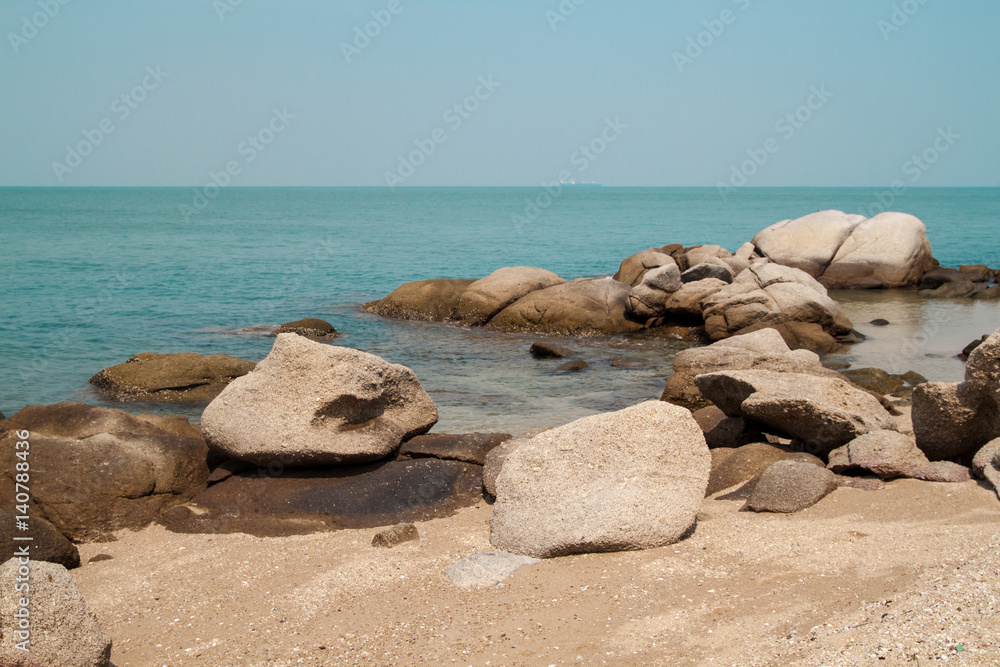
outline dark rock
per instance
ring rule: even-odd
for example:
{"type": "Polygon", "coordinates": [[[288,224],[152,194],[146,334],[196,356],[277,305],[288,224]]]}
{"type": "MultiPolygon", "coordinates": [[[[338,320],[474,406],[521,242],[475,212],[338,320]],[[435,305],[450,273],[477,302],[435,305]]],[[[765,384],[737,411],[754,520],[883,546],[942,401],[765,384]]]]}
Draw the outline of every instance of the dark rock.
{"type": "Polygon", "coordinates": [[[878,318],[869,322],[870,325],[881,327],[887,326],[891,323],[887,320],[882,318],[878,318]]]}
{"type": "Polygon", "coordinates": [[[419,459],[345,468],[297,470],[275,477],[240,474],[212,486],[185,505],[174,507],[158,519],[170,531],[182,533],[245,533],[262,537],[291,535],[351,528],[370,528],[450,516],[460,508],[473,505],[482,499],[482,467],[466,463],[433,459],[419,459]]]}
{"type": "Polygon", "coordinates": [[[913,387],[928,381],[924,376],[914,371],[908,371],[900,376],[906,383],[913,387]]]}
{"type": "Polygon", "coordinates": [[[973,351],[989,338],[989,335],[983,335],[980,339],[974,340],[967,345],[958,356],[961,360],[966,361],[973,351]]]}
{"type": "Polygon", "coordinates": [[[731,269],[720,262],[719,264],[709,263],[703,263],[693,266],[682,273],[680,277],[682,283],[688,283],[711,278],[720,280],[728,284],[733,282],[734,275],[731,269]]]}
{"type": "Polygon", "coordinates": [[[906,382],[899,376],[892,376],[884,370],[876,368],[849,369],[840,373],[854,384],[868,390],[876,392],[884,395],[893,393],[902,387],[906,382]]]}
{"type": "Polygon", "coordinates": [[[826,368],[837,371],[849,369],[852,365],[848,362],[839,361],[833,360],[823,360],[822,364],[826,368]]]}
{"type": "Polygon", "coordinates": [[[5,421],[6,419],[6,418],[1,411],[0,414],[0,421],[5,421]]]}
{"type": "Polygon", "coordinates": [[[973,283],[971,275],[963,273],[957,269],[940,267],[925,273],[924,274],[919,284],[920,289],[927,290],[934,290],[944,285],[954,283],[973,283]]]}
{"type": "Polygon", "coordinates": [[[443,460],[451,460],[483,465],[487,454],[493,449],[511,438],[510,434],[494,434],[472,433],[456,435],[434,434],[417,436],[404,443],[399,452],[399,459],[435,458],[443,460]]]}
{"type": "Polygon", "coordinates": [[[30,431],[33,516],[47,519],[65,536],[75,542],[97,540],[123,528],[139,529],[149,524],[166,508],[189,499],[205,488],[208,475],[207,447],[199,429],[183,418],[143,415],[133,416],[121,411],[75,403],[60,403],[52,406],[27,406],[0,426],[0,497],[13,498],[16,431],[23,429],[30,431]]]}
{"type": "Polygon", "coordinates": [[[247,374],[256,366],[255,362],[224,355],[205,356],[193,353],[162,354],[154,353],[142,353],[134,356],[124,363],[102,370],[88,380],[103,394],[117,401],[134,401],[180,403],[207,403],[214,399],[232,380],[247,374]]]}
{"type": "Polygon", "coordinates": [[[610,361],[611,366],[615,368],[619,368],[635,370],[652,368],[652,364],[648,361],[643,359],[616,357],[610,361]]]}
{"type": "Polygon", "coordinates": [[[837,338],[838,341],[844,344],[855,344],[860,343],[867,339],[867,337],[859,332],[852,329],[851,331],[837,338]]]}
{"type": "Polygon", "coordinates": [[[985,285],[975,283],[966,280],[946,283],[934,289],[926,289],[919,292],[920,295],[933,298],[974,298],[986,289],[985,285]]]}
{"type": "Polygon", "coordinates": [[[975,282],[990,282],[996,279],[998,273],[985,265],[960,265],[959,272],[975,282]]]}
{"type": "Polygon", "coordinates": [[[406,523],[404,524],[398,524],[390,528],[377,533],[372,540],[372,546],[378,548],[391,548],[406,542],[419,540],[419,534],[416,526],[412,523],[406,523]]]}
{"type": "Polygon", "coordinates": [[[272,338],[280,334],[285,333],[294,333],[315,340],[334,340],[340,335],[331,324],[323,320],[315,318],[307,318],[296,321],[282,324],[269,334],[272,338]]]}
{"type": "Polygon", "coordinates": [[[573,358],[581,355],[572,350],[549,343],[541,341],[532,344],[529,350],[530,354],[536,359],[554,359],[573,358]]]}
{"type": "Polygon", "coordinates": [[[580,360],[576,360],[565,363],[556,368],[556,372],[578,372],[589,368],[589,364],[587,362],[580,360]]]}
{"type": "Polygon", "coordinates": [[[0,510],[0,563],[14,557],[15,547],[29,544],[26,540],[15,542],[14,537],[30,537],[30,557],[33,561],[43,561],[57,563],[69,569],[79,567],[81,562],[78,549],[50,523],[41,517],[28,515],[27,530],[15,530],[16,514],[10,511],[0,510]]]}
{"type": "Polygon", "coordinates": [[[709,433],[724,420],[727,418],[724,412],[714,405],[708,406],[692,411],[692,415],[704,433],[709,433]]]}
{"type": "Polygon", "coordinates": [[[364,304],[362,310],[386,317],[398,319],[446,322],[455,320],[460,298],[470,285],[477,281],[469,279],[431,279],[404,284],[382,299],[364,304]]]}
{"type": "Polygon", "coordinates": [[[106,554],[97,554],[89,559],[87,563],[94,563],[108,561],[113,559],[112,555],[106,554]]]}
{"type": "Polygon", "coordinates": [[[755,424],[741,418],[733,418],[725,417],[713,429],[705,433],[706,442],[710,448],[735,448],[755,442],[760,442],[764,440],[764,435],[755,424]]]}
{"type": "Polygon", "coordinates": [[[725,449],[712,449],[713,457],[713,464],[706,492],[706,497],[744,482],[754,479],[766,470],[772,464],[783,459],[790,453],[785,450],[765,443],[753,443],[732,450],[729,454],[725,454],[725,449]]]}
{"type": "Polygon", "coordinates": [[[815,504],[838,487],[837,476],[826,469],[806,462],[786,460],[776,462],[765,470],[756,484],[747,502],[747,508],[757,512],[766,512],[789,513],[801,511],[815,504]]]}

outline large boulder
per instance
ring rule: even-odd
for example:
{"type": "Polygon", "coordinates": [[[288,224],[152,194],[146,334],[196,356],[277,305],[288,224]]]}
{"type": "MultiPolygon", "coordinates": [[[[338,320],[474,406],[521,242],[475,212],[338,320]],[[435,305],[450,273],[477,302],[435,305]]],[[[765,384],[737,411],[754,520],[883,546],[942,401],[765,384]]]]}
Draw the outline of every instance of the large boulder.
{"type": "Polygon", "coordinates": [[[688,410],[653,400],[618,412],[588,417],[542,433],[520,444],[508,453],[496,481],[496,502],[491,523],[491,542],[497,549],[540,558],[579,553],[654,548],[678,541],[694,524],[708,480],[711,457],[700,428],[688,410]]]}
{"type": "Polygon", "coordinates": [[[961,482],[970,480],[969,470],[963,466],[946,461],[930,462],[912,438],[894,431],[873,431],[857,438],[846,445],[830,452],[828,468],[836,473],[860,470],[869,471],[886,481],[899,478],[908,478],[942,482],[961,482]]]}
{"type": "Polygon", "coordinates": [[[727,285],[725,281],[715,278],[707,278],[702,280],[684,283],[680,289],[672,294],[665,303],[665,313],[669,317],[681,320],[694,320],[698,322],[703,322],[703,301],[714,295],[727,285]]]}
{"type": "Polygon", "coordinates": [[[675,258],[683,271],[702,263],[710,262],[713,259],[727,260],[733,256],[726,249],[718,245],[696,245],[688,248],[675,254],[675,258]]]}
{"type": "Polygon", "coordinates": [[[560,335],[596,336],[608,335],[638,330],[643,326],[626,318],[625,305],[630,289],[626,284],[609,278],[581,278],[574,281],[533,292],[498,313],[487,325],[489,329],[507,332],[530,332],[560,335]]]}
{"type": "Polygon", "coordinates": [[[647,272],[656,268],[668,265],[676,265],[674,258],[660,249],[655,248],[642,251],[623,260],[618,270],[613,278],[630,286],[636,286],[641,282],[647,272]]]}
{"type": "Polygon", "coordinates": [[[897,430],[895,421],[875,397],[839,377],[822,377],[797,373],[784,373],[764,370],[714,372],[696,377],[695,382],[701,393],[731,417],[740,417],[758,422],[778,432],[800,440],[813,452],[822,455],[868,432],[878,430],[897,430]]]}
{"type": "Polygon", "coordinates": [[[712,339],[717,340],[736,334],[756,325],[776,326],[793,322],[817,324],[832,337],[851,333],[852,324],[838,303],[829,297],[825,288],[803,271],[769,262],[757,262],[738,276],[734,281],[703,301],[703,314],[707,333],[712,339]]]}
{"type": "Polygon", "coordinates": [[[13,558],[0,565],[0,665],[17,665],[19,658],[26,657],[35,662],[19,663],[63,667],[105,667],[109,665],[112,641],[101,627],[96,617],[89,609],[73,578],[62,565],[32,560],[30,564],[30,591],[21,592],[14,588],[21,564],[18,559],[13,558]],[[16,614],[22,609],[21,600],[31,600],[28,607],[30,623],[29,636],[19,635],[16,614]],[[17,648],[17,643],[27,640],[28,653],[17,648]]]}
{"type": "Polygon", "coordinates": [[[673,374],[668,380],[661,399],[695,411],[710,404],[694,383],[695,377],[702,374],[725,370],[744,370],[757,369],[807,374],[823,377],[839,377],[837,373],[822,366],[819,356],[807,350],[791,350],[779,332],[771,327],[721,340],[705,347],[692,348],[679,352],[673,359],[673,374]]]}
{"type": "Polygon", "coordinates": [[[404,440],[427,432],[439,419],[436,407],[411,370],[360,351],[313,342],[294,334],[278,335],[269,355],[249,374],[233,382],[203,411],[202,426],[210,446],[231,458],[265,466],[278,461],[284,466],[335,465],[374,461],[394,454],[404,440]]]}
{"type": "Polygon", "coordinates": [[[15,549],[28,541],[13,539],[16,537],[30,537],[30,558],[34,561],[45,561],[59,564],[69,569],[79,567],[81,563],[78,547],[73,544],[53,525],[39,516],[29,516],[29,520],[17,525],[17,515],[13,512],[0,509],[0,563],[15,556],[15,549]]]}
{"type": "Polygon", "coordinates": [[[545,269],[530,267],[510,267],[499,269],[488,276],[470,284],[459,298],[454,317],[463,325],[472,326],[485,324],[496,314],[519,299],[537,290],[565,283],[566,281],[554,273],[545,269]]]}
{"type": "Polygon", "coordinates": [[[914,388],[912,399],[912,419],[917,445],[932,461],[974,454],[987,443],[1000,436],[1000,330],[997,330],[970,353],[966,366],[965,381],[961,383],[923,383],[914,388]]]}
{"type": "Polygon", "coordinates": [[[762,442],[748,444],[728,451],[726,456],[718,456],[714,458],[708,485],[706,489],[706,497],[737,485],[755,479],[774,463],[789,457],[789,452],[781,448],[762,442]]]}
{"type": "Polygon", "coordinates": [[[89,380],[100,392],[119,401],[209,403],[234,379],[250,372],[255,366],[255,362],[224,355],[205,356],[194,353],[161,354],[157,353],[139,353],[125,362],[100,371],[89,380]]]}
{"type": "Polygon", "coordinates": [[[511,438],[511,434],[497,433],[471,433],[467,434],[430,434],[417,436],[404,443],[399,452],[399,459],[434,458],[445,460],[454,460],[483,465],[489,452],[511,438]]]}
{"type": "Polygon", "coordinates": [[[791,513],[800,511],[814,505],[838,487],[838,482],[835,474],[826,469],[811,463],[793,460],[783,460],[773,464],[764,471],[755,485],[747,501],[747,508],[757,512],[791,513]]]}
{"type": "Polygon", "coordinates": [[[31,478],[32,515],[46,519],[68,538],[77,542],[108,538],[112,532],[125,528],[139,529],[149,524],[167,508],[190,498],[205,488],[208,475],[207,448],[199,430],[183,418],[143,415],[133,416],[121,411],[75,403],[61,403],[51,406],[27,406],[0,425],[0,495],[13,499],[15,486],[15,445],[23,431],[29,431],[31,478]]]}
{"type": "Polygon", "coordinates": [[[307,318],[286,323],[279,326],[272,331],[268,336],[275,337],[283,333],[294,333],[315,340],[331,341],[339,337],[339,333],[330,323],[318,318],[307,318]]]}
{"type": "Polygon", "coordinates": [[[853,230],[866,217],[859,215],[850,215],[840,211],[830,210],[814,213],[795,220],[783,220],[761,231],[752,240],[760,254],[776,263],[802,270],[814,278],[821,277],[853,230]]]}
{"type": "Polygon", "coordinates": [[[455,320],[459,302],[466,289],[477,280],[471,279],[443,279],[417,281],[404,284],[382,299],[366,303],[362,306],[362,310],[379,315],[397,319],[448,322],[455,320]]]}
{"type": "Polygon", "coordinates": [[[626,313],[628,317],[638,322],[643,323],[652,318],[661,317],[666,314],[666,303],[669,298],[682,287],[680,271],[675,262],[647,271],[639,284],[635,286],[630,290],[626,304],[626,313]]]}

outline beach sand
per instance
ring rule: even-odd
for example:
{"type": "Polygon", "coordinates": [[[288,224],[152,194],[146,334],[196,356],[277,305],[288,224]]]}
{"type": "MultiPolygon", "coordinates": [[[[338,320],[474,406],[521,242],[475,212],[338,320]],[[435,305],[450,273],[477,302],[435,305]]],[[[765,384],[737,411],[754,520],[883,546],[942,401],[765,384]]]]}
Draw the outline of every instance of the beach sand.
{"type": "Polygon", "coordinates": [[[899,479],[877,493],[842,487],[813,507],[794,515],[760,515],[739,511],[743,501],[706,499],[694,535],[674,545],[654,550],[564,557],[526,566],[496,588],[465,591],[455,587],[444,574],[446,565],[475,551],[489,549],[490,506],[483,502],[448,518],[419,523],[420,540],[387,550],[369,546],[377,528],[265,539],[242,535],[181,535],[153,526],[138,532],[121,532],[116,542],[80,545],[84,566],[72,572],[90,606],[114,641],[114,665],[522,665],[926,665],[938,658],[960,665],[1000,665],[1000,501],[978,483],[942,484],[899,479]],[[87,564],[96,554],[110,554],[113,559],[87,564]]]}

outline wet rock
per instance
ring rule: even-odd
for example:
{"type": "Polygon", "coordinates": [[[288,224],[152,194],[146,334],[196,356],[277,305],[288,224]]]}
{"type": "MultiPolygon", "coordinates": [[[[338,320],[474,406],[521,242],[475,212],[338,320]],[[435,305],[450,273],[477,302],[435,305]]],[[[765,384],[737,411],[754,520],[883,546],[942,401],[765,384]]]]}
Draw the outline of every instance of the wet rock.
{"type": "Polygon", "coordinates": [[[574,360],[561,365],[555,370],[558,372],[578,372],[589,368],[589,364],[587,362],[580,360],[574,360]]]}
{"type": "Polygon", "coordinates": [[[13,499],[15,484],[15,444],[17,432],[22,429],[30,431],[32,516],[46,519],[63,535],[76,542],[104,539],[115,531],[125,528],[137,530],[149,524],[166,508],[190,498],[205,488],[208,474],[206,445],[199,430],[184,418],[143,415],[133,416],[121,411],[75,403],[62,403],[50,406],[27,406],[4,423],[0,431],[0,495],[13,499]]]}
{"type": "Polygon", "coordinates": [[[433,434],[417,436],[404,443],[399,452],[399,459],[435,458],[443,460],[452,460],[483,465],[487,454],[493,449],[511,438],[511,434],[493,433],[472,433],[459,435],[433,434]]]}
{"type": "Polygon", "coordinates": [[[967,361],[972,352],[988,339],[990,335],[986,334],[980,338],[969,343],[958,356],[963,361],[967,361]]]}
{"type": "Polygon", "coordinates": [[[778,461],[766,469],[757,482],[747,502],[747,507],[756,512],[766,512],[789,513],[801,511],[817,503],[838,487],[837,477],[830,471],[809,463],[797,461],[778,461]]]}
{"type": "Polygon", "coordinates": [[[446,574],[450,581],[456,586],[463,589],[486,588],[495,586],[509,578],[521,567],[542,562],[538,559],[509,553],[495,551],[481,551],[449,564],[446,569],[446,574]]]}
{"type": "Polygon", "coordinates": [[[379,315],[396,319],[447,322],[455,320],[459,301],[463,293],[476,280],[462,279],[431,279],[404,284],[382,299],[364,304],[362,310],[379,315]]]}
{"type": "Polygon", "coordinates": [[[938,267],[925,273],[922,277],[919,286],[923,290],[933,290],[952,283],[957,283],[965,285],[974,281],[971,276],[953,268],[938,267]]]}
{"type": "Polygon", "coordinates": [[[436,407],[411,370],[357,350],[317,343],[291,333],[278,336],[270,353],[253,372],[229,385],[204,411],[201,424],[211,448],[233,459],[264,466],[279,462],[284,466],[333,465],[374,461],[394,454],[404,440],[428,431],[439,418],[436,407]]]}
{"type": "Polygon", "coordinates": [[[615,357],[611,359],[610,365],[615,368],[635,370],[648,369],[652,367],[652,364],[648,361],[644,359],[619,357],[615,357]]]}
{"type": "Polygon", "coordinates": [[[419,540],[419,534],[416,526],[412,523],[406,523],[404,524],[398,524],[390,528],[377,533],[372,540],[372,546],[378,548],[392,548],[406,542],[419,540]]]}
{"type": "Polygon", "coordinates": [[[842,371],[842,375],[851,382],[865,389],[885,395],[891,394],[901,388],[906,382],[901,376],[891,375],[882,369],[874,368],[861,368],[842,371]]]}
{"type": "MultiPolygon", "coordinates": [[[[30,659],[39,665],[66,667],[105,667],[109,665],[112,643],[111,639],[101,627],[96,617],[89,609],[73,578],[63,566],[43,561],[31,563],[30,602],[30,659]]],[[[20,564],[12,558],[0,566],[0,605],[0,628],[2,635],[0,642],[0,665],[16,664],[13,657],[25,654],[15,648],[16,638],[13,623],[23,594],[15,591],[13,584],[20,564]]]]}
{"type": "Polygon", "coordinates": [[[463,325],[472,326],[485,324],[495,315],[524,296],[542,289],[567,282],[554,273],[541,268],[527,267],[508,267],[499,269],[488,276],[470,284],[458,299],[454,318],[463,325]]]}
{"type": "Polygon", "coordinates": [[[314,318],[307,318],[296,321],[282,324],[269,334],[272,338],[283,333],[293,333],[313,340],[324,341],[335,340],[340,335],[337,331],[330,323],[320,319],[314,318]]]}
{"type": "Polygon", "coordinates": [[[487,328],[498,331],[511,332],[533,332],[557,335],[600,336],[639,330],[643,326],[626,318],[625,312],[629,289],[624,283],[604,278],[581,278],[568,283],[533,292],[504,309],[489,322],[487,328]]]}
{"type": "Polygon", "coordinates": [[[445,517],[464,507],[473,505],[481,500],[482,468],[472,464],[428,458],[351,467],[277,471],[279,476],[270,477],[268,470],[238,474],[210,487],[187,504],[175,507],[162,515],[158,522],[174,533],[245,533],[262,537],[293,535],[350,528],[371,528],[445,517]]]}
{"type": "Polygon", "coordinates": [[[861,436],[844,446],[830,452],[828,467],[832,472],[841,473],[857,470],[870,471],[886,481],[899,478],[908,478],[944,482],[961,482],[970,480],[968,468],[949,462],[930,462],[911,437],[892,431],[875,431],[861,436]]]}
{"type": "Polygon", "coordinates": [[[908,371],[900,376],[906,383],[912,387],[927,382],[927,378],[920,374],[913,371],[908,371]]]}
{"type": "Polygon", "coordinates": [[[540,341],[532,344],[529,350],[530,354],[537,359],[553,359],[574,358],[581,355],[572,350],[549,343],[540,341]]]}
{"type": "Polygon", "coordinates": [[[178,403],[207,403],[216,397],[231,381],[252,371],[256,364],[250,361],[224,355],[205,356],[193,353],[162,354],[154,353],[142,353],[134,356],[124,363],[102,370],[88,380],[101,393],[115,400],[178,403]]]}
{"type": "Polygon", "coordinates": [[[890,325],[890,323],[888,320],[881,318],[876,318],[868,323],[874,326],[882,327],[890,325]]]}
{"type": "Polygon", "coordinates": [[[29,519],[25,522],[28,527],[27,531],[16,527],[16,516],[12,511],[0,510],[0,563],[15,556],[15,547],[25,545],[27,541],[15,541],[14,537],[30,537],[30,558],[34,561],[45,561],[58,564],[70,569],[79,567],[81,562],[78,548],[73,544],[53,525],[41,517],[29,515],[29,519]]]}
{"type": "Polygon", "coordinates": [[[959,265],[959,272],[975,282],[991,282],[997,278],[998,272],[985,265],[959,265]]]}
{"type": "Polygon", "coordinates": [[[651,401],[617,412],[592,416],[540,434],[515,447],[507,455],[496,481],[496,501],[491,522],[491,543],[498,549],[536,557],[553,557],[566,554],[652,548],[677,541],[693,525],[707,485],[711,457],[700,428],[687,410],[661,402],[651,401]]]}

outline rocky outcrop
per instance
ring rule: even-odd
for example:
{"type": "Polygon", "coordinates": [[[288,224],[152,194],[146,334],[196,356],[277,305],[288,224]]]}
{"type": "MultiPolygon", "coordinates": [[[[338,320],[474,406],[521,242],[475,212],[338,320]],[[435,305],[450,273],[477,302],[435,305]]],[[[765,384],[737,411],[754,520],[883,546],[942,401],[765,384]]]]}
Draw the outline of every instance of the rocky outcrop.
{"type": "Polygon", "coordinates": [[[516,446],[507,455],[496,481],[496,502],[491,523],[491,543],[498,549],[539,558],[578,553],[650,548],[672,543],[681,538],[694,523],[709,478],[710,454],[699,427],[687,410],[654,400],[614,413],[591,416],[540,434],[516,446]]]}
{"type": "Polygon", "coordinates": [[[194,353],[161,354],[155,353],[139,353],[124,363],[102,370],[89,380],[100,392],[118,401],[164,402],[173,403],[208,403],[214,398],[234,379],[250,372],[255,366],[254,362],[224,355],[205,356],[194,353]]]}
{"type": "Polygon", "coordinates": [[[45,561],[59,564],[69,569],[79,567],[81,563],[78,548],[73,544],[53,525],[39,516],[29,516],[27,530],[15,529],[17,515],[10,511],[0,510],[0,563],[15,556],[15,546],[21,546],[21,541],[15,541],[15,537],[30,537],[30,558],[34,561],[45,561]]]}
{"type": "Polygon", "coordinates": [[[623,260],[613,279],[621,282],[631,287],[638,285],[642,280],[647,272],[656,268],[668,265],[676,265],[674,258],[662,249],[653,248],[639,252],[623,260]]]}
{"type": "Polygon", "coordinates": [[[886,481],[899,478],[908,478],[942,482],[961,482],[970,480],[969,469],[948,461],[930,462],[912,438],[894,431],[873,431],[857,438],[846,445],[830,452],[828,468],[835,473],[863,470],[871,472],[886,481]]]}
{"type": "Polygon", "coordinates": [[[734,281],[703,301],[703,314],[707,333],[714,340],[729,337],[756,325],[775,326],[794,322],[817,324],[832,337],[850,333],[853,326],[838,303],[829,297],[825,288],[803,271],[769,262],[756,262],[747,270],[742,272],[734,281]]]}
{"type": "Polygon", "coordinates": [[[728,451],[727,455],[718,457],[718,461],[714,461],[705,495],[709,496],[742,483],[754,480],[775,462],[786,459],[790,454],[787,450],[762,442],[745,445],[728,451]]]}
{"type": "Polygon", "coordinates": [[[803,510],[817,503],[838,487],[837,477],[831,471],[810,463],[792,460],[777,461],[767,468],[756,483],[747,501],[747,508],[756,512],[792,513],[803,510]]]}
{"type": "Polygon", "coordinates": [[[275,337],[283,333],[293,333],[313,340],[324,341],[329,341],[334,340],[340,336],[337,330],[329,323],[323,320],[315,318],[307,318],[283,324],[272,331],[269,335],[275,337]]]}
{"type": "Polygon", "coordinates": [[[768,432],[775,432],[799,439],[812,452],[821,456],[865,433],[878,430],[897,430],[892,417],[874,397],[839,377],[824,377],[795,373],[783,373],[765,370],[710,372],[696,377],[695,382],[702,394],[731,417],[739,417],[763,424],[768,432]]]}
{"type": "Polygon", "coordinates": [[[399,459],[434,458],[444,460],[454,460],[483,465],[489,452],[511,438],[511,434],[493,433],[471,433],[458,435],[442,434],[432,434],[417,436],[404,443],[399,452],[399,459]]]}
{"type": "Polygon", "coordinates": [[[924,274],[936,266],[923,222],[913,216],[901,213],[883,213],[870,219],[837,211],[822,211],[798,219],[779,222],[760,232],[753,241],[759,252],[773,262],[803,270],[828,288],[847,289],[908,287],[918,284],[924,274]]]}
{"type": "Polygon", "coordinates": [[[840,377],[836,372],[824,367],[815,353],[804,350],[791,350],[778,331],[771,328],[764,328],[757,331],[721,340],[705,347],[693,348],[679,352],[673,359],[674,374],[669,378],[661,399],[693,410],[710,405],[693,381],[697,375],[726,370],[748,370],[755,369],[807,374],[822,377],[840,377]]]}
{"type": "Polygon", "coordinates": [[[278,335],[269,355],[248,375],[233,382],[203,411],[202,426],[211,448],[231,458],[263,466],[278,462],[283,466],[336,465],[375,461],[394,454],[404,440],[427,432],[439,418],[436,407],[411,370],[366,353],[347,348],[320,344],[293,334],[278,335]]]}
{"type": "Polygon", "coordinates": [[[448,322],[455,321],[459,300],[469,286],[476,281],[472,279],[443,279],[417,281],[404,284],[382,299],[364,304],[362,310],[389,318],[438,322],[448,322]]]}
{"type": "Polygon", "coordinates": [[[199,430],[183,418],[143,415],[133,416],[121,411],[75,403],[62,403],[50,406],[27,406],[0,426],[0,494],[8,498],[14,498],[15,450],[18,430],[30,431],[32,515],[46,519],[69,539],[78,542],[108,538],[112,532],[125,528],[139,529],[149,524],[167,508],[190,498],[205,488],[208,475],[207,448],[199,430]]]}
{"type": "Polygon", "coordinates": [[[931,461],[953,458],[973,454],[990,441],[1000,436],[1000,329],[970,353],[967,363],[964,383],[923,383],[914,388],[912,399],[912,419],[917,445],[931,461]]]}
{"type": "Polygon", "coordinates": [[[454,318],[460,323],[467,326],[475,326],[485,324],[495,315],[524,296],[536,291],[567,282],[551,271],[532,267],[509,267],[499,269],[486,277],[471,283],[458,299],[454,318]]]}
{"type": "Polygon", "coordinates": [[[489,329],[506,332],[532,332],[556,335],[598,336],[641,330],[641,325],[627,319],[625,315],[625,304],[629,294],[629,287],[623,283],[607,278],[582,278],[570,282],[534,292],[504,309],[486,325],[489,329]]]}
{"type": "Polygon", "coordinates": [[[626,304],[626,313],[629,318],[637,322],[644,323],[650,319],[664,316],[666,312],[666,301],[682,287],[681,274],[676,264],[672,263],[652,269],[645,274],[640,283],[632,288],[629,293],[626,304]]]}
{"type": "Polygon", "coordinates": [[[20,565],[17,559],[11,559],[0,565],[0,665],[17,665],[16,658],[27,656],[38,665],[66,667],[108,667],[113,642],[101,627],[96,617],[89,609],[73,578],[62,565],[40,561],[32,561],[30,568],[30,594],[25,598],[25,592],[16,591],[14,585],[20,565]],[[27,654],[15,647],[19,640],[15,614],[22,608],[21,599],[30,599],[30,633],[28,645],[30,650],[27,654]]]}
{"type": "Polygon", "coordinates": [[[702,280],[684,283],[680,289],[672,294],[665,304],[665,312],[667,317],[684,321],[690,320],[700,323],[704,322],[703,309],[703,301],[714,295],[728,284],[724,281],[714,278],[707,278],[702,280]]]}

